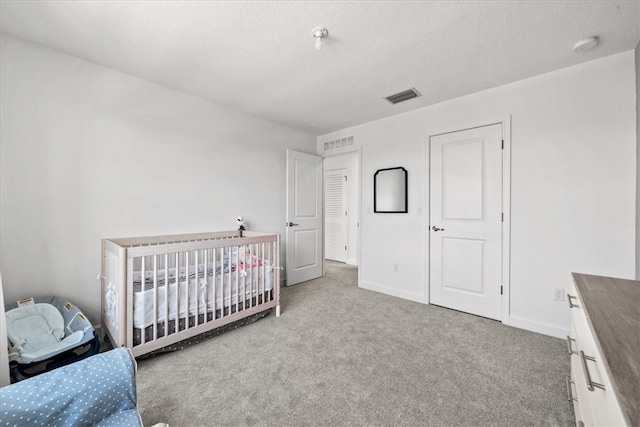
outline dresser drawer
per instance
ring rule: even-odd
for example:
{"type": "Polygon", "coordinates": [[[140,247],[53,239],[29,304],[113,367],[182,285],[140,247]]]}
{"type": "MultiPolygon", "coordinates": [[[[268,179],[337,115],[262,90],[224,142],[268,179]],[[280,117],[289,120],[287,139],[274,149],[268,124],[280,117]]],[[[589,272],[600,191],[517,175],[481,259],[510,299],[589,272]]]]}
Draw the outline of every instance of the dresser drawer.
{"type": "Polygon", "coordinates": [[[584,309],[583,302],[572,285],[569,299],[571,308],[572,326],[568,347],[571,354],[571,372],[575,390],[573,396],[577,399],[574,404],[577,425],[580,426],[580,420],[586,427],[595,426],[623,426],[627,425],[615,393],[603,358],[599,350],[584,309]]]}
{"type": "Polygon", "coordinates": [[[575,337],[576,337],[575,327],[572,325],[571,333],[568,339],[568,349],[571,353],[571,381],[567,389],[568,396],[573,402],[576,423],[576,427],[591,426],[595,425],[595,423],[589,400],[587,385],[583,370],[580,364],[580,356],[577,350],[575,337]]]}

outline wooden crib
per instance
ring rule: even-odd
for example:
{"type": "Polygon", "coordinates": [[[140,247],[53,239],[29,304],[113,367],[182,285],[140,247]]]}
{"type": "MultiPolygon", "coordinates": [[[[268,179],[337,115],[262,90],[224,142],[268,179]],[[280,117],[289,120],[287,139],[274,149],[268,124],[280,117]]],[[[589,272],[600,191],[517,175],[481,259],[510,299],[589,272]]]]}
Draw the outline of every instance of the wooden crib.
{"type": "Polygon", "coordinates": [[[280,315],[279,235],[244,231],[231,231],[208,233],[130,238],[102,239],[102,325],[113,346],[130,348],[134,356],[139,356],[238,320],[275,308],[276,316],[280,315]]]}

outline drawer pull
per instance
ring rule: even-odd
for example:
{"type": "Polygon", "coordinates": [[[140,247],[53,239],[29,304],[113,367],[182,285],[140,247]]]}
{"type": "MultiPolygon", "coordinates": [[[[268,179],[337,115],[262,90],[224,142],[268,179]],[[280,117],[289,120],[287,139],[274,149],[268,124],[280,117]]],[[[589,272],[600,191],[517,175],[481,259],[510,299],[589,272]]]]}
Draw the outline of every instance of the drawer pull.
{"type": "Polygon", "coordinates": [[[567,347],[568,353],[569,355],[578,354],[578,352],[572,350],[571,341],[575,342],[575,339],[572,339],[568,334],[567,336],[567,347]]]}
{"type": "Polygon", "coordinates": [[[577,297],[575,296],[573,296],[567,293],[567,299],[569,306],[569,308],[580,308],[580,306],[572,303],[572,299],[577,299],[577,297]]]}
{"type": "Polygon", "coordinates": [[[593,361],[595,362],[596,360],[593,356],[585,356],[584,351],[580,350],[579,354],[580,354],[582,365],[584,371],[587,384],[588,391],[594,391],[595,387],[605,390],[605,386],[602,384],[594,382],[591,379],[587,364],[587,360],[593,361]]]}
{"type": "Polygon", "coordinates": [[[570,380],[569,376],[567,376],[565,377],[566,381],[566,385],[568,401],[570,402],[573,401],[578,401],[578,399],[572,395],[571,384],[575,384],[575,382],[570,380]]]}

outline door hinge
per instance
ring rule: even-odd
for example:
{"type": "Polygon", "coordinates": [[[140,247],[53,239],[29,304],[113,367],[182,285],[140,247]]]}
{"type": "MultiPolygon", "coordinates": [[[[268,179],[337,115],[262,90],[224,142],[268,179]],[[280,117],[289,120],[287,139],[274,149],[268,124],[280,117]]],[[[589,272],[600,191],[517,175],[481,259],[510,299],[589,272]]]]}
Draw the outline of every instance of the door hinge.
{"type": "Polygon", "coordinates": [[[347,249],[347,245],[345,245],[345,252],[347,249]]]}
{"type": "Polygon", "coordinates": [[[348,214],[346,210],[345,212],[345,216],[349,215],[348,214]]]}
{"type": "Polygon", "coordinates": [[[500,295],[503,295],[503,287],[501,284],[500,291],[500,295]]]}
{"type": "Polygon", "coordinates": [[[347,176],[344,176],[345,182],[348,181],[348,180],[347,176]]]}
{"type": "Polygon", "coordinates": [[[501,149],[504,149],[504,140],[502,140],[501,143],[501,149]]]}
{"type": "Polygon", "coordinates": [[[501,222],[504,222],[504,213],[501,213],[501,222]]]}

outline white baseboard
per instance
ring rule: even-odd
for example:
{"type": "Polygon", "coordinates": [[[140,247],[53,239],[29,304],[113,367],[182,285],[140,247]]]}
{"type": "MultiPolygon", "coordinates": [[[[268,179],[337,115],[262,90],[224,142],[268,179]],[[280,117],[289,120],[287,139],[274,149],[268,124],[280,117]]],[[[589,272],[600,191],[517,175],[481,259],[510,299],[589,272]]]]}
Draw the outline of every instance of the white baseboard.
{"type": "Polygon", "coordinates": [[[388,287],[383,285],[371,282],[365,281],[360,281],[359,286],[361,288],[381,293],[392,296],[409,300],[416,302],[423,303],[427,303],[425,294],[417,294],[404,291],[393,288],[388,287]]]}
{"type": "Polygon", "coordinates": [[[503,324],[534,332],[559,338],[565,338],[569,334],[569,330],[558,326],[559,325],[552,325],[512,315],[503,320],[503,324]]]}

